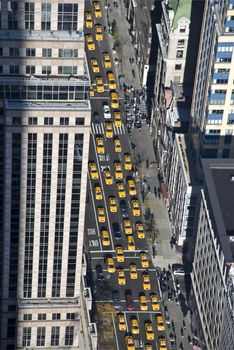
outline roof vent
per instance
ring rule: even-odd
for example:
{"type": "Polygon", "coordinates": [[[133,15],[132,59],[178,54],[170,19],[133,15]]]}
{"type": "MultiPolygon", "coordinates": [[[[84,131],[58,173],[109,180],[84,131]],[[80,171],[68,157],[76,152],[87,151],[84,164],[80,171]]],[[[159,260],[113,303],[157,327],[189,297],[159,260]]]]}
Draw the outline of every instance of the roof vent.
{"type": "Polygon", "coordinates": [[[232,182],[234,182],[234,175],[232,174],[231,173],[230,180],[232,182]]]}

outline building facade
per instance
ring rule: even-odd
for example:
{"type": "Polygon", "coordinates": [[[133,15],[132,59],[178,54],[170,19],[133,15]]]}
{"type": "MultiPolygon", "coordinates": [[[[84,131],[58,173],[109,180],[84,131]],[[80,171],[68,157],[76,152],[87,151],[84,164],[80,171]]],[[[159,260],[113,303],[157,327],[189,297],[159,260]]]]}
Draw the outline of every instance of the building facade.
{"type": "Polygon", "coordinates": [[[234,193],[234,168],[233,161],[220,159],[216,160],[207,159],[202,161],[204,177],[204,187],[201,192],[201,200],[198,221],[195,252],[191,277],[192,281],[192,292],[191,305],[193,312],[192,317],[193,327],[197,329],[197,338],[198,344],[202,349],[215,350],[225,349],[230,350],[234,349],[234,225],[232,204],[234,193]]]}
{"type": "Polygon", "coordinates": [[[190,144],[188,134],[176,134],[174,140],[170,165],[169,169],[168,182],[169,208],[169,213],[172,224],[172,234],[175,236],[178,246],[183,246],[184,240],[193,236],[194,232],[195,217],[200,190],[200,186],[196,181],[193,163],[191,157],[190,144]]]}
{"type": "Polygon", "coordinates": [[[234,0],[206,1],[205,5],[200,44],[193,95],[191,113],[192,117],[191,124],[191,135],[196,158],[197,168],[201,168],[201,164],[199,164],[199,158],[225,158],[234,157],[234,142],[232,137],[234,128],[234,90],[233,86],[234,72],[234,57],[233,53],[234,39],[234,0]]]}
{"type": "Polygon", "coordinates": [[[2,1],[1,8],[0,51],[1,57],[0,76],[1,170],[0,180],[1,236],[1,331],[0,346],[2,350],[47,348],[64,349],[76,349],[79,343],[83,239],[90,127],[89,77],[87,72],[84,48],[83,22],[84,12],[84,1],[52,1],[45,3],[39,0],[31,2],[21,1],[2,1]]]}

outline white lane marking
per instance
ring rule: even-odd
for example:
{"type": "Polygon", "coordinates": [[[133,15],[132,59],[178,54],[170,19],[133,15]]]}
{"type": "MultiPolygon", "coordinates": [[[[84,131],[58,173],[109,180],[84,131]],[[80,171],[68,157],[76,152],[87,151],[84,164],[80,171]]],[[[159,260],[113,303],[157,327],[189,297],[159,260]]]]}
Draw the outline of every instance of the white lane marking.
{"type": "MultiPolygon", "coordinates": [[[[97,161],[97,166],[99,170],[100,176],[100,180],[103,193],[103,198],[105,205],[106,216],[108,224],[109,231],[109,235],[111,240],[112,250],[114,249],[113,239],[112,237],[112,233],[111,229],[109,216],[107,204],[105,194],[103,182],[101,174],[101,171],[98,159],[99,159],[98,156],[97,152],[96,147],[94,147],[97,161]]],[[[94,139],[94,135],[92,135],[94,146],[95,144],[94,139]]]]}
{"type": "MultiPolygon", "coordinates": [[[[90,176],[88,173],[89,179],[89,183],[90,189],[92,200],[93,207],[95,218],[97,230],[99,240],[100,248],[102,247],[100,239],[100,235],[98,223],[96,210],[94,197],[93,193],[92,186],[90,178],[90,176]]],[[[99,171],[99,177],[101,177],[101,173],[99,171]]]]}
{"type": "MultiPolygon", "coordinates": [[[[143,251],[146,252],[148,251],[143,249],[141,250],[137,250],[131,251],[127,250],[123,250],[124,253],[138,253],[143,251]]],[[[100,253],[100,252],[99,250],[96,250],[92,251],[92,253],[100,253]]],[[[113,250],[105,250],[105,252],[113,252],[113,250]]],[[[140,260],[140,257],[135,255],[134,256],[135,258],[139,258],[140,260]]],[[[128,258],[133,258],[131,257],[125,257],[128,258]]]]}
{"type": "Polygon", "coordinates": [[[116,343],[117,345],[117,349],[119,350],[120,349],[119,346],[117,333],[116,328],[114,317],[112,312],[112,317],[114,329],[116,343]]]}

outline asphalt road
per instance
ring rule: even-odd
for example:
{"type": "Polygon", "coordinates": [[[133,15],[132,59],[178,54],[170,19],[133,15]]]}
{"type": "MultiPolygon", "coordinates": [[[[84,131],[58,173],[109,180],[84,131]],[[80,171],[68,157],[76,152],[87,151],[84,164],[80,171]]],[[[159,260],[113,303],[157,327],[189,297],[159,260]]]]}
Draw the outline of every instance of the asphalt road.
{"type": "MultiPolygon", "coordinates": [[[[156,312],[152,310],[150,303],[150,293],[154,292],[160,297],[157,273],[151,262],[148,269],[142,268],[140,260],[140,251],[147,251],[146,239],[138,239],[135,229],[133,235],[135,242],[136,250],[132,251],[127,250],[127,245],[126,236],[123,230],[123,219],[119,207],[117,213],[111,213],[109,209],[108,198],[113,195],[119,201],[114,173],[114,162],[117,160],[121,162],[124,170],[123,161],[124,153],[131,153],[129,137],[124,123],[121,127],[114,127],[114,137],[118,135],[122,149],[122,153],[116,153],[114,149],[113,139],[105,137],[104,128],[103,103],[109,103],[109,90],[106,78],[106,70],[103,65],[102,57],[102,53],[106,51],[111,54],[111,49],[109,46],[108,35],[104,31],[104,36],[102,41],[95,41],[94,28],[85,29],[85,34],[92,34],[96,47],[95,51],[89,51],[86,44],[86,51],[91,81],[94,86],[95,95],[91,99],[92,114],[97,111],[101,117],[101,125],[95,125],[92,116],[91,137],[89,161],[94,161],[97,166],[99,174],[99,180],[92,180],[89,174],[88,183],[88,192],[85,235],[86,252],[88,250],[88,258],[93,274],[93,292],[95,295],[95,302],[100,303],[106,302],[113,303],[112,296],[112,291],[116,290],[120,293],[121,312],[124,313],[127,326],[126,332],[119,330],[116,315],[113,313],[113,328],[115,333],[116,345],[116,349],[123,350],[127,348],[125,344],[125,335],[131,333],[131,318],[134,316],[138,319],[140,331],[138,335],[133,335],[135,345],[136,349],[143,349],[146,343],[152,344],[152,349],[159,349],[158,342],[158,337],[162,335],[166,336],[165,332],[161,332],[157,331],[155,317],[156,312]],[[124,269],[126,278],[126,285],[122,286],[118,285],[117,273],[111,274],[107,272],[106,261],[106,257],[113,257],[116,267],[120,267],[124,269]],[[147,341],[145,331],[145,322],[149,320],[152,321],[155,335],[154,341],[147,341]],[[99,155],[96,150],[95,139],[98,134],[104,138],[105,151],[105,155],[99,155]],[[149,273],[151,282],[151,291],[144,291],[143,288],[141,274],[146,271],[149,273]],[[105,83],[105,93],[98,93],[95,88],[95,76],[102,76],[105,83]],[[106,228],[110,234],[110,246],[104,247],[101,240],[100,233],[102,228],[106,228]],[[125,259],[122,263],[117,263],[115,249],[118,244],[123,247],[125,259]],[[106,185],[103,175],[103,169],[110,168],[113,179],[113,185],[106,185]],[[126,291],[132,293],[133,299],[134,310],[130,312],[127,308],[125,295],[126,291]],[[99,206],[105,207],[106,223],[98,223],[97,210],[99,206]],[[148,303],[148,311],[140,311],[139,297],[142,293],[146,296],[148,303]],[[130,278],[129,263],[136,263],[138,270],[138,278],[134,280],[130,278]],[[122,239],[114,239],[112,223],[119,223],[122,234],[122,239]],[[90,65],[90,58],[97,58],[101,71],[98,73],[93,73],[90,65]],[[103,193],[103,200],[95,200],[94,188],[96,184],[100,185],[103,193]],[[103,269],[104,280],[98,281],[96,270],[96,265],[101,265],[103,269]]],[[[133,177],[132,171],[123,170],[124,173],[122,182],[125,184],[126,195],[126,200],[128,207],[128,217],[132,222],[133,230],[136,222],[143,222],[143,217],[133,217],[130,203],[133,196],[129,196],[126,185],[127,179],[133,177]]],[[[86,7],[85,11],[91,11],[94,23],[99,23],[103,24],[103,18],[95,18],[90,1],[85,1],[86,7]]],[[[119,109],[123,115],[123,100],[120,99],[120,105],[119,109]]],[[[112,70],[114,73],[114,65],[112,61],[112,70]]],[[[112,114],[113,109],[110,107],[112,114]]]]}

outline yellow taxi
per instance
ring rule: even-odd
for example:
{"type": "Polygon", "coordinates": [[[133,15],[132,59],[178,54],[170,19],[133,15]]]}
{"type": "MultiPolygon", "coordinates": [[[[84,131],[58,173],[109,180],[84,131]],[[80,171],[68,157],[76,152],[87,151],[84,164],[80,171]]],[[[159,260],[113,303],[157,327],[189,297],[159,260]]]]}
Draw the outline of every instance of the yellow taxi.
{"type": "Polygon", "coordinates": [[[125,154],[124,157],[124,166],[125,170],[132,170],[132,163],[130,154],[125,154]]]}
{"type": "Polygon", "coordinates": [[[101,235],[102,245],[105,246],[110,246],[110,238],[109,233],[106,229],[102,229],[101,231],[101,235]]]}
{"type": "Polygon", "coordinates": [[[102,17],[101,6],[99,1],[94,1],[93,4],[94,13],[96,18],[100,18],[102,17]]]}
{"type": "Polygon", "coordinates": [[[90,97],[94,97],[94,91],[93,86],[90,86],[90,97]]]}
{"type": "Polygon", "coordinates": [[[148,309],[148,305],[147,300],[145,295],[140,295],[139,300],[140,306],[140,310],[143,311],[147,311],[148,309]]]}
{"type": "Polygon", "coordinates": [[[148,273],[143,273],[142,275],[142,279],[143,289],[146,290],[150,290],[151,288],[150,277],[148,273]]]}
{"type": "Polygon", "coordinates": [[[125,273],[123,269],[119,268],[117,271],[118,280],[118,284],[121,285],[125,285],[126,283],[125,273]]]}
{"type": "Polygon", "coordinates": [[[98,200],[102,200],[103,198],[102,190],[100,186],[98,185],[96,185],[94,189],[95,195],[95,199],[98,200]]]}
{"type": "Polygon", "coordinates": [[[94,162],[90,162],[89,165],[90,175],[92,179],[99,179],[99,176],[96,164],[94,162]]]}
{"type": "Polygon", "coordinates": [[[105,122],[105,136],[108,138],[112,138],[113,136],[113,130],[112,123],[110,122],[105,122]]]}
{"type": "Polygon", "coordinates": [[[140,205],[138,200],[136,199],[135,199],[131,201],[132,212],[133,216],[140,216],[141,214],[140,209],[140,205]]]}
{"type": "Polygon", "coordinates": [[[103,78],[99,76],[95,78],[96,88],[97,86],[97,91],[100,93],[104,92],[104,87],[103,78]]]}
{"type": "Polygon", "coordinates": [[[118,262],[124,262],[124,255],[122,246],[118,246],[115,248],[116,254],[116,258],[118,262]]]}
{"type": "Polygon", "coordinates": [[[139,334],[139,323],[137,319],[136,318],[132,318],[131,321],[131,326],[132,334],[139,334]]]}
{"type": "Polygon", "coordinates": [[[117,127],[121,127],[122,125],[122,119],[121,115],[119,111],[115,111],[113,114],[114,118],[114,125],[117,127]]]}
{"type": "Polygon", "coordinates": [[[153,293],[153,294],[150,295],[151,306],[154,311],[159,311],[160,309],[160,303],[159,303],[157,295],[153,293]]]}
{"type": "Polygon", "coordinates": [[[107,69],[112,67],[112,65],[109,53],[105,52],[102,54],[103,58],[103,63],[105,68],[107,69]]]}
{"type": "Polygon", "coordinates": [[[147,322],[146,324],[145,322],[145,327],[146,339],[149,340],[154,340],[154,334],[153,327],[151,322],[147,322]]]}
{"type": "Polygon", "coordinates": [[[156,316],[157,330],[160,331],[164,331],[165,329],[165,325],[161,314],[157,314],[156,316]]]}
{"type": "Polygon", "coordinates": [[[117,188],[118,196],[121,198],[125,198],[126,196],[125,187],[124,189],[124,184],[121,182],[117,182],[116,186],[117,188]]]}
{"type": "Polygon", "coordinates": [[[112,177],[109,169],[105,169],[103,175],[104,173],[104,179],[106,184],[108,185],[112,185],[113,183],[113,179],[112,177]]]}
{"type": "Polygon", "coordinates": [[[158,338],[159,342],[159,350],[167,350],[168,348],[167,349],[166,338],[163,336],[162,336],[158,338]]]}
{"type": "Polygon", "coordinates": [[[132,235],[128,235],[127,238],[127,249],[130,251],[132,251],[136,249],[135,244],[134,237],[132,235]]]}
{"type": "Polygon", "coordinates": [[[134,343],[133,337],[129,335],[126,335],[125,337],[125,341],[127,348],[127,350],[134,350],[136,349],[134,343]]]}
{"type": "Polygon", "coordinates": [[[110,94],[111,103],[111,107],[113,108],[117,108],[115,109],[119,108],[119,102],[117,93],[114,91],[113,90],[110,94]]]}
{"type": "Polygon", "coordinates": [[[115,213],[117,212],[117,200],[114,196],[110,196],[112,197],[109,197],[109,202],[110,212],[115,213]]]}
{"type": "Polygon", "coordinates": [[[99,207],[98,206],[97,211],[98,222],[103,223],[106,221],[105,210],[103,207],[99,207]]]}
{"type": "Polygon", "coordinates": [[[100,72],[100,68],[98,62],[95,58],[92,58],[90,62],[91,62],[91,66],[92,70],[94,73],[98,73],[100,72]]]}
{"type": "Polygon", "coordinates": [[[149,262],[148,257],[146,252],[142,251],[140,254],[140,258],[142,267],[147,268],[149,267],[149,262]]]}
{"type": "Polygon", "coordinates": [[[142,223],[136,223],[136,230],[138,238],[141,239],[145,238],[144,228],[142,223]]]}
{"type": "Polygon", "coordinates": [[[97,153],[100,154],[105,154],[105,152],[104,141],[102,137],[96,137],[96,141],[97,153]]]}
{"type": "Polygon", "coordinates": [[[131,234],[132,234],[133,230],[132,229],[132,224],[130,219],[124,219],[123,222],[124,231],[126,235],[131,234]]]}
{"type": "Polygon", "coordinates": [[[95,37],[97,41],[102,41],[103,39],[103,29],[101,24],[96,24],[95,27],[95,37]]]}
{"type": "Polygon", "coordinates": [[[86,34],[85,37],[87,45],[88,50],[92,51],[95,50],[95,42],[94,44],[93,38],[91,34],[86,34]]]}
{"type": "Polygon", "coordinates": [[[85,13],[85,22],[86,28],[92,28],[93,26],[92,16],[91,12],[87,11],[85,13]]]}
{"type": "Polygon", "coordinates": [[[137,271],[137,267],[136,264],[132,263],[129,265],[130,277],[132,279],[137,279],[138,275],[137,271]]]}
{"type": "Polygon", "coordinates": [[[122,149],[120,141],[117,137],[114,141],[114,148],[116,153],[121,153],[122,151],[122,149]]]}
{"type": "Polygon", "coordinates": [[[151,344],[147,343],[146,345],[145,343],[145,348],[143,349],[148,350],[153,350],[153,346],[151,344]]]}
{"type": "Polygon", "coordinates": [[[120,313],[122,314],[118,314],[117,319],[118,317],[118,327],[120,331],[125,331],[126,329],[126,323],[125,319],[124,314],[120,313]]]}
{"type": "Polygon", "coordinates": [[[137,193],[135,184],[134,180],[129,180],[127,181],[128,187],[128,191],[129,195],[135,196],[137,193]]]}
{"type": "Polygon", "coordinates": [[[113,72],[108,72],[106,76],[107,76],[107,79],[109,88],[115,90],[117,87],[115,79],[113,72]]]}
{"type": "Polygon", "coordinates": [[[115,171],[115,178],[118,180],[122,180],[123,178],[122,166],[120,162],[116,162],[114,163],[115,171]]]}
{"type": "Polygon", "coordinates": [[[114,273],[116,270],[114,263],[114,262],[113,258],[109,257],[106,259],[107,271],[110,273],[114,273]]]}

